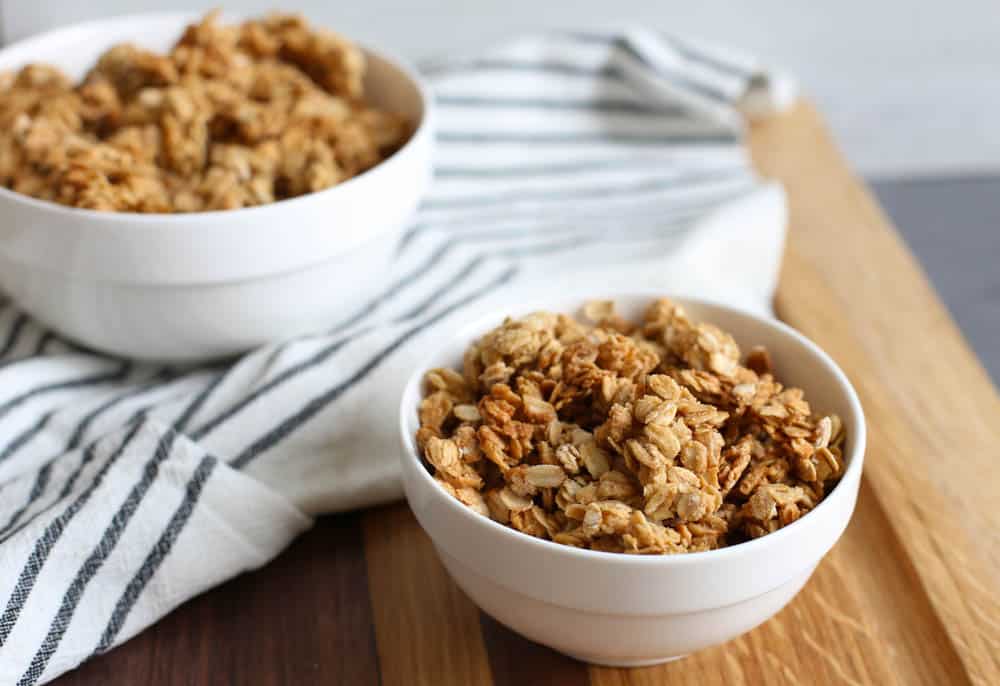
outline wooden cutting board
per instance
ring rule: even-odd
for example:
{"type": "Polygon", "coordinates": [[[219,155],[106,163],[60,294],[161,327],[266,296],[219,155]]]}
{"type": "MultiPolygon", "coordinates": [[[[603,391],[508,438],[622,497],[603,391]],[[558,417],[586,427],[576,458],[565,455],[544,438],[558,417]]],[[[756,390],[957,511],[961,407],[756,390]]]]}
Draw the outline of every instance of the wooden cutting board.
{"type": "Polygon", "coordinates": [[[763,174],[784,181],[791,203],[791,227],[776,305],[779,315],[824,347],[845,369],[860,393],[869,420],[869,447],[857,510],[846,533],[796,599],[771,621],[730,643],[663,666],[631,670],[589,667],[519,638],[484,615],[452,584],[405,504],[324,519],[272,564],[193,600],[127,644],[56,681],[60,684],[288,684],[482,685],[533,684],[613,686],[751,684],[1000,684],[1000,398],[904,244],[863,185],[848,169],[814,110],[803,104],[786,115],[755,127],[751,136],[754,159],[763,174]]]}

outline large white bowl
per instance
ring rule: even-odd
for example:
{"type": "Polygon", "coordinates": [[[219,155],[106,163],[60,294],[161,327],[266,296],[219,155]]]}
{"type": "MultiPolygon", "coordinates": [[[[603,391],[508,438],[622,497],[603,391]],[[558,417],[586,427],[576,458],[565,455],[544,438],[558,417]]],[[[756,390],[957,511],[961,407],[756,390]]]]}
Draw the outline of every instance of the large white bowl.
{"type": "MultiPolygon", "coordinates": [[[[814,410],[840,414],[847,428],[845,476],[815,509],[796,522],[762,538],[715,551],[664,556],[634,556],[577,549],[530,537],[473,512],[439,488],[420,460],[414,440],[424,368],[415,372],[403,393],[400,420],[403,482],[408,502],[454,580],[484,611],[523,636],[590,663],[620,666],[639,666],[666,661],[734,638],[772,617],[799,591],[844,530],[853,512],[860,481],[865,443],[865,426],[861,406],[846,376],[822,350],[787,326],[727,307],[678,297],[694,319],[712,322],[733,334],[740,346],[764,345],[770,350],[779,380],[803,387],[814,410]]],[[[519,316],[538,309],[574,312],[587,298],[554,297],[551,301],[516,307],[489,316],[463,329],[426,362],[426,368],[445,366],[460,369],[461,356],[468,343],[501,322],[505,315],[519,316]]],[[[642,293],[615,297],[622,314],[635,318],[656,294],[642,293]]]]}
{"type": "MultiPolygon", "coordinates": [[[[412,138],[389,159],[357,177],[326,190],[259,207],[187,214],[108,213],[65,207],[0,188],[0,285],[26,309],[55,330],[95,348],[139,358],[189,360],[217,357],[332,324],[349,315],[364,296],[385,284],[386,269],[397,241],[429,183],[431,171],[431,99],[415,72],[402,62],[365,47],[368,64],[365,85],[367,96],[375,105],[410,116],[418,125],[412,138]]],[[[160,51],[167,49],[197,14],[145,14],[95,21],[49,32],[0,50],[0,69],[15,69],[29,62],[50,62],[77,79],[109,46],[127,41],[160,51]]]]}

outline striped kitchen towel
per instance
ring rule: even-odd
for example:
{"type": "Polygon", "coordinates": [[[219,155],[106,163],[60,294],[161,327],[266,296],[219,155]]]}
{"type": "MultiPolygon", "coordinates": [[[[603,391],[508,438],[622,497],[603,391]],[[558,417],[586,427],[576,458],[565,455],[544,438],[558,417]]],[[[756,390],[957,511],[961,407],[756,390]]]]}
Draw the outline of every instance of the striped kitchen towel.
{"type": "Polygon", "coordinates": [[[781,188],[763,183],[752,170],[743,138],[745,119],[770,113],[791,101],[793,88],[749,60],[722,49],[645,30],[612,35],[561,33],[532,37],[468,59],[449,60],[427,67],[440,114],[435,183],[404,238],[383,292],[316,334],[264,348],[226,365],[186,368],[143,364],[89,352],[41,327],[10,303],[0,308],[0,684],[39,684],[126,640],[195,594],[271,559],[318,515],[398,499],[396,415],[401,383],[427,350],[477,312],[546,292],[601,293],[640,287],[696,294],[766,311],[774,288],[784,235],[785,211],[781,188]]]}

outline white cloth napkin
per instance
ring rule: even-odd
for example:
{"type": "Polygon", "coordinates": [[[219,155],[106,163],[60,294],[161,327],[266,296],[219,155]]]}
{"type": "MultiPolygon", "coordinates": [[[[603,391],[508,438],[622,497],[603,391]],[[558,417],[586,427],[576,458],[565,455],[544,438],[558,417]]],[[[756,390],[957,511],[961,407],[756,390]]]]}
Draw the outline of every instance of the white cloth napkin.
{"type": "Polygon", "coordinates": [[[245,570],[263,565],[310,525],[312,516],[398,499],[396,409],[403,381],[430,349],[476,312],[550,292],[607,293],[643,286],[725,300],[766,312],[776,279],[786,223],[782,189],[757,179],[741,139],[746,116],[762,116],[791,101],[792,87],[732,53],[642,29],[617,35],[559,33],[527,38],[472,58],[445,61],[426,70],[439,104],[436,182],[402,243],[383,293],[318,334],[255,351],[226,366],[186,369],[146,365],[88,352],[36,324],[11,303],[0,309],[0,684],[42,683],[136,634],[186,599],[245,570]]]}

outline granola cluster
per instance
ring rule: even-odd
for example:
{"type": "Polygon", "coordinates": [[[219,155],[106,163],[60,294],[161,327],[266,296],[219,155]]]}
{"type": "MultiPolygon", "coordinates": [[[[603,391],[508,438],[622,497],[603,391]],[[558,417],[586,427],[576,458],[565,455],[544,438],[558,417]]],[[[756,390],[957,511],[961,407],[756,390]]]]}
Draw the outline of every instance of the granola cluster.
{"type": "Polygon", "coordinates": [[[663,298],[650,304],[640,325],[633,325],[616,315],[611,301],[590,302],[584,309],[585,324],[567,315],[539,312],[517,320],[509,319],[474,343],[465,354],[463,372],[437,368],[426,374],[427,393],[420,404],[417,442],[439,486],[473,510],[527,534],[567,545],[603,551],[652,554],[710,550],[765,535],[794,521],[815,507],[842,474],[844,429],[837,415],[814,415],[800,388],[785,388],[774,377],[768,352],[757,347],[743,357],[733,337],[712,324],[692,322],[681,307],[663,298]]]}
{"type": "Polygon", "coordinates": [[[360,48],[331,32],[311,28],[301,17],[277,14],[236,25],[220,25],[214,12],[186,30],[168,54],[157,54],[129,44],[117,45],[103,54],[81,83],[75,85],[55,67],[37,64],[0,75],[0,183],[14,191],[71,206],[108,211],[168,213],[231,209],[268,203],[328,188],[370,168],[400,148],[412,131],[405,117],[376,109],[365,103],[362,81],[366,63],[360,48]]]}

